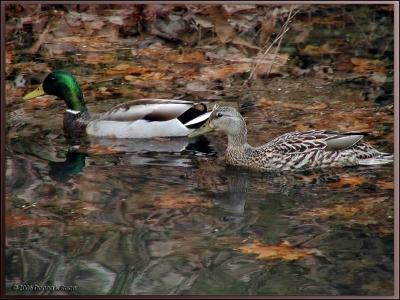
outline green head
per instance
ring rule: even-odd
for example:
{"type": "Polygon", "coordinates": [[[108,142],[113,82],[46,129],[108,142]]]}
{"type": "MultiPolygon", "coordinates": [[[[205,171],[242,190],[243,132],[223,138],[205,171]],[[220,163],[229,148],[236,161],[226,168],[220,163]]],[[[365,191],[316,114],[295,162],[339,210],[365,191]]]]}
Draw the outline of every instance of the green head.
{"type": "Polygon", "coordinates": [[[68,109],[82,112],[87,110],[83,96],[83,94],[76,80],[73,75],[68,72],[64,71],[54,71],[47,76],[39,87],[33,91],[25,95],[22,99],[26,100],[38,97],[46,94],[51,95],[57,96],[59,99],[64,100],[68,108],[68,109]]]}

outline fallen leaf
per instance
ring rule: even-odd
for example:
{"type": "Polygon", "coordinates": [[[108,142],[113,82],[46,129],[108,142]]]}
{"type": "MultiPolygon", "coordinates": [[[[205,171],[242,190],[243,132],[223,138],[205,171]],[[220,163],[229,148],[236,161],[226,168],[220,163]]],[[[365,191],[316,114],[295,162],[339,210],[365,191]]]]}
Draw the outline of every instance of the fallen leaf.
{"type": "Polygon", "coordinates": [[[321,46],[309,45],[302,49],[300,49],[300,54],[303,55],[312,56],[316,56],[330,54],[335,54],[339,53],[339,52],[329,46],[330,45],[326,43],[322,45],[321,46]]]}
{"type": "Polygon", "coordinates": [[[247,47],[253,49],[260,50],[261,48],[252,44],[251,42],[247,41],[241,37],[240,36],[236,36],[232,39],[232,43],[236,45],[247,47]]]}
{"type": "Polygon", "coordinates": [[[58,105],[59,102],[56,100],[51,96],[42,96],[42,97],[30,100],[26,102],[26,108],[29,109],[44,109],[49,107],[53,105],[58,105]]]}
{"type": "Polygon", "coordinates": [[[209,29],[214,27],[213,23],[212,22],[208,17],[199,15],[194,15],[192,18],[192,19],[195,23],[198,26],[209,29]]]}
{"type": "Polygon", "coordinates": [[[13,70],[17,72],[15,73],[19,73],[24,72],[22,73],[26,74],[45,73],[47,73],[46,74],[51,72],[51,70],[47,63],[27,62],[22,62],[13,65],[13,70]]]}
{"type": "Polygon", "coordinates": [[[307,249],[297,248],[291,245],[289,242],[285,241],[278,245],[272,246],[263,243],[257,240],[256,240],[251,243],[244,245],[238,249],[243,253],[248,254],[257,254],[257,259],[267,259],[265,260],[281,259],[289,261],[295,260],[302,259],[308,256],[319,253],[316,249],[307,249]]]}
{"type": "Polygon", "coordinates": [[[365,177],[359,176],[351,176],[347,177],[341,177],[339,181],[326,184],[329,186],[329,187],[339,189],[345,187],[352,187],[360,185],[366,182],[366,181],[365,177]]]}
{"type": "Polygon", "coordinates": [[[231,42],[237,45],[243,46],[254,49],[261,49],[250,42],[245,40],[237,34],[236,30],[234,29],[232,25],[228,22],[227,17],[219,7],[215,6],[211,6],[208,10],[210,16],[213,21],[214,25],[214,29],[220,41],[224,44],[231,42]]]}
{"type": "Polygon", "coordinates": [[[190,195],[182,194],[168,193],[156,199],[154,206],[157,208],[162,208],[179,209],[189,207],[203,207],[207,208],[214,207],[212,203],[209,199],[201,197],[195,197],[190,195]]]}
{"type": "MultiPolygon", "coordinates": [[[[363,101],[362,103],[360,102],[358,107],[362,107],[362,109],[355,108],[358,106],[353,106],[353,109],[349,110],[344,108],[340,111],[327,110],[323,111],[315,110],[316,113],[311,117],[298,119],[293,122],[296,130],[319,129],[324,130],[328,129],[346,132],[347,131],[360,131],[369,133],[376,136],[383,136],[386,134],[378,125],[384,123],[393,123],[393,115],[389,115],[378,111],[373,107],[371,107],[363,101]]],[[[329,105],[337,109],[337,105],[345,105],[341,103],[329,101],[329,105]]],[[[357,105],[361,99],[352,99],[352,104],[357,105]]],[[[273,105],[270,109],[274,109],[273,105]]],[[[311,109],[309,113],[313,112],[311,109]]]]}
{"type": "Polygon", "coordinates": [[[309,218],[325,218],[335,216],[341,216],[347,218],[353,217],[356,214],[368,212],[378,204],[386,200],[384,197],[379,197],[375,198],[369,198],[363,199],[356,203],[346,204],[338,204],[331,206],[323,208],[318,208],[302,213],[302,217],[309,218]]]}
{"type": "Polygon", "coordinates": [[[231,5],[222,5],[222,9],[224,10],[226,14],[231,15],[232,15],[239,12],[255,12],[257,7],[256,5],[244,5],[246,4],[235,5],[229,4],[231,5]]]}
{"type": "Polygon", "coordinates": [[[381,189],[386,190],[393,190],[394,188],[394,182],[381,181],[377,181],[376,185],[381,189]]]}
{"type": "Polygon", "coordinates": [[[87,55],[83,56],[79,56],[79,60],[83,60],[86,64],[91,64],[96,65],[100,63],[103,64],[112,62],[114,60],[114,56],[112,54],[108,53],[89,52],[87,55]]]}
{"type": "Polygon", "coordinates": [[[285,101],[272,100],[263,98],[259,100],[258,100],[256,104],[256,106],[263,107],[273,107],[271,106],[278,107],[276,106],[281,107],[293,109],[303,109],[305,108],[304,104],[301,104],[288,101],[283,102],[285,101]]]}
{"type": "Polygon", "coordinates": [[[206,57],[204,53],[200,51],[193,51],[187,52],[187,51],[180,53],[177,51],[171,51],[167,53],[166,52],[165,58],[166,60],[178,63],[195,63],[204,62],[206,57]]]}
{"type": "MultiPolygon", "coordinates": [[[[261,52],[255,56],[251,57],[247,57],[240,53],[232,54],[216,54],[212,52],[207,52],[207,57],[213,61],[218,60],[229,62],[235,64],[241,63],[258,64],[257,74],[265,73],[269,67],[272,62],[273,64],[273,70],[270,72],[277,72],[278,70],[273,71],[275,67],[279,67],[285,65],[289,59],[289,55],[285,53],[279,53],[278,55],[270,54],[264,56],[261,52]]],[[[274,51],[274,47],[272,51],[274,51]]]]}
{"type": "Polygon", "coordinates": [[[142,74],[148,72],[149,70],[143,67],[134,64],[122,63],[124,64],[120,64],[110,69],[106,70],[106,74],[111,75],[130,74],[142,74]]]}
{"type": "Polygon", "coordinates": [[[6,215],[6,226],[10,227],[14,227],[35,226],[46,226],[54,224],[54,221],[49,219],[39,218],[32,218],[27,216],[21,215],[6,215]]]}
{"type": "Polygon", "coordinates": [[[73,36],[62,37],[57,39],[52,40],[52,44],[56,44],[60,45],[61,44],[66,46],[68,45],[79,48],[79,51],[86,52],[93,52],[98,51],[99,53],[103,53],[107,51],[112,52],[116,44],[111,42],[111,38],[110,35],[106,36],[83,36],[75,35],[73,36]]]}
{"type": "Polygon", "coordinates": [[[337,16],[326,16],[320,17],[316,16],[312,18],[311,17],[309,21],[305,20],[303,23],[308,26],[309,25],[314,25],[314,24],[318,25],[333,26],[331,25],[337,26],[341,25],[344,21],[342,20],[344,19],[337,16]]]}
{"type": "Polygon", "coordinates": [[[14,60],[14,49],[10,48],[12,47],[7,47],[6,50],[6,73],[8,76],[13,68],[13,64],[12,64],[14,60]]]}
{"type": "Polygon", "coordinates": [[[224,79],[235,74],[238,74],[247,72],[251,69],[251,65],[246,63],[240,63],[242,64],[230,65],[221,65],[205,67],[201,69],[201,73],[200,77],[203,79],[208,79],[213,80],[220,79],[224,79]]]}
{"type": "Polygon", "coordinates": [[[374,72],[378,72],[385,73],[386,69],[383,62],[379,60],[375,59],[357,58],[351,58],[351,63],[354,65],[353,70],[354,72],[363,74],[365,73],[374,72]]]}
{"type": "Polygon", "coordinates": [[[111,146],[107,146],[107,147],[99,145],[93,144],[87,148],[86,152],[91,155],[98,155],[111,154],[120,153],[122,152],[117,150],[111,146]]]}
{"type": "Polygon", "coordinates": [[[260,38],[260,42],[261,44],[265,44],[269,39],[275,27],[276,19],[277,18],[273,16],[269,16],[271,17],[268,17],[263,21],[261,25],[260,38]]]}
{"type": "Polygon", "coordinates": [[[214,24],[214,28],[215,32],[222,43],[227,43],[232,41],[237,35],[235,29],[231,26],[227,20],[226,16],[221,12],[219,7],[213,6],[209,9],[210,16],[212,19],[214,24]]]}

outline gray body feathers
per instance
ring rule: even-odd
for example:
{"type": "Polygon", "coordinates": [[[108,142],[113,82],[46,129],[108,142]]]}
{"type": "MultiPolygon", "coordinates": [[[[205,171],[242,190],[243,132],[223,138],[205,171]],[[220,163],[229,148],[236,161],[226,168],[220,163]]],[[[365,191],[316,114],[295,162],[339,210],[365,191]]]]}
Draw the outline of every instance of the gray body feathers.
{"type": "Polygon", "coordinates": [[[360,165],[373,165],[389,163],[393,161],[393,156],[380,152],[368,144],[361,142],[363,135],[357,134],[345,134],[337,132],[318,130],[320,131],[294,132],[288,133],[278,137],[266,144],[258,147],[253,147],[247,144],[237,147],[233,145],[228,146],[226,157],[228,163],[263,170],[280,170],[311,169],[329,167],[349,166],[360,165]]]}

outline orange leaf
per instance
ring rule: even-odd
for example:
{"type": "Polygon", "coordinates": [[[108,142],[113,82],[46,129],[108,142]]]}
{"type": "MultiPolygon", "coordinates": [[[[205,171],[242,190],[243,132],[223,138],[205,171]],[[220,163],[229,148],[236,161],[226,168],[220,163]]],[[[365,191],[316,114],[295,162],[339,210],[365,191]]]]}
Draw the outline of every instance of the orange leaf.
{"type": "Polygon", "coordinates": [[[279,259],[288,260],[288,261],[301,259],[311,255],[317,253],[317,249],[303,249],[292,246],[289,242],[285,241],[278,245],[273,246],[264,244],[257,240],[245,245],[239,248],[242,253],[251,254],[257,254],[257,259],[267,259],[265,260],[279,259]]]}
{"type": "Polygon", "coordinates": [[[149,71],[145,68],[137,65],[130,64],[124,63],[125,64],[120,64],[106,71],[106,74],[111,75],[130,74],[135,73],[142,74],[149,71]]]}
{"type": "Polygon", "coordinates": [[[358,213],[367,212],[373,208],[377,204],[383,202],[386,198],[381,197],[377,198],[367,198],[362,200],[357,203],[345,204],[339,204],[332,206],[324,208],[318,208],[307,211],[302,214],[302,216],[307,218],[324,217],[339,216],[348,217],[346,218],[352,217],[358,213]]]}
{"type": "Polygon", "coordinates": [[[162,60],[162,62],[168,61],[178,63],[197,63],[204,62],[206,58],[204,52],[196,50],[188,51],[183,51],[175,50],[165,45],[159,44],[158,43],[153,45],[148,48],[140,49],[132,49],[132,55],[136,57],[148,57],[153,59],[162,60]]]}
{"type": "Polygon", "coordinates": [[[204,62],[206,57],[204,53],[199,51],[195,51],[179,53],[177,51],[171,52],[173,51],[166,53],[165,58],[166,60],[171,61],[178,63],[195,63],[204,62]]]}
{"type": "Polygon", "coordinates": [[[201,69],[201,78],[204,79],[209,79],[213,80],[218,79],[224,79],[235,74],[238,74],[246,72],[250,70],[252,66],[248,63],[239,63],[241,64],[229,65],[221,66],[221,65],[206,67],[201,69]]]}
{"type": "Polygon", "coordinates": [[[96,65],[100,63],[102,63],[103,64],[112,62],[114,60],[114,56],[113,55],[109,53],[90,52],[85,56],[81,57],[82,60],[87,64],[92,64],[96,65]]]}
{"type": "Polygon", "coordinates": [[[160,197],[155,202],[154,206],[158,208],[173,208],[177,209],[196,206],[199,207],[203,207],[208,208],[213,207],[213,205],[210,200],[200,197],[196,197],[188,195],[184,195],[180,194],[181,195],[173,194],[167,194],[160,197]]]}
{"type": "Polygon", "coordinates": [[[305,48],[301,49],[300,50],[300,54],[305,55],[312,56],[316,56],[328,54],[335,54],[340,53],[334,49],[332,49],[328,44],[324,44],[320,46],[311,45],[307,45],[305,48]]]}
{"type": "Polygon", "coordinates": [[[364,74],[362,73],[377,72],[385,73],[386,70],[383,62],[380,61],[375,59],[357,58],[351,58],[351,61],[354,66],[353,69],[354,72],[364,74]]]}
{"type": "Polygon", "coordinates": [[[92,144],[87,150],[87,153],[93,155],[98,155],[109,154],[120,153],[121,151],[116,150],[111,146],[104,147],[104,146],[92,144]]]}
{"type": "Polygon", "coordinates": [[[286,108],[295,109],[305,109],[306,107],[304,104],[296,103],[289,101],[283,101],[271,100],[263,98],[259,100],[258,100],[256,104],[258,106],[265,107],[269,107],[273,106],[277,107],[277,106],[286,108]]]}
{"type": "Polygon", "coordinates": [[[338,17],[336,16],[327,16],[319,17],[315,16],[308,21],[305,21],[303,26],[316,24],[318,25],[333,26],[337,26],[343,23],[344,21],[338,17]]]}
{"type": "Polygon", "coordinates": [[[366,182],[366,180],[364,177],[360,176],[350,176],[348,177],[341,177],[339,181],[331,183],[328,183],[327,185],[332,188],[341,188],[351,186],[351,187],[360,185],[366,182]]]}
{"type": "Polygon", "coordinates": [[[50,96],[48,98],[47,96],[45,97],[38,98],[28,101],[27,104],[27,108],[38,109],[42,109],[50,107],[52,105],[57,104],[57,100],[50,96]]]}
{"type": "Polygon", "coordinates": [[[35,219],[22,215],[6,215],[6,226],[13,227],[35,226],[46,226],[51,225],[55,222],[54,221],[49,219],[38,219],[40,218],[35,219]]]}
{"type": "Polygon", "coordinates": [[[389,190],[393,190],[394,188],[394,182],[378,181],[377,180],[377,185],[380,189],[389,190]]]}

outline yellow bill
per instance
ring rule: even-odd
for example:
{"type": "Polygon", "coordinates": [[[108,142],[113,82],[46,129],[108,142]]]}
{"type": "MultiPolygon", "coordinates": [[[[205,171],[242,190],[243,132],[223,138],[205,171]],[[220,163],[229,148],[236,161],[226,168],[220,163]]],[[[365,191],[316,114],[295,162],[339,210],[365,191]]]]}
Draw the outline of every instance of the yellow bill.
{"type": "Polygon", "coordinates": [[[209,121],[208,121],[199,128],[195,130],[189,134],[188,135],[189,138],[196,137],[212,131],[215,129],[211,127],[209,121]]]}
{"type": "Polygon", "coordinates": [[[23,97],[23,100],[27,100],[35,98],[41,96],[45,95],[45,93],[43,89],[43,85],[41,83],[36,89],[30,92],[23,97]]]}

